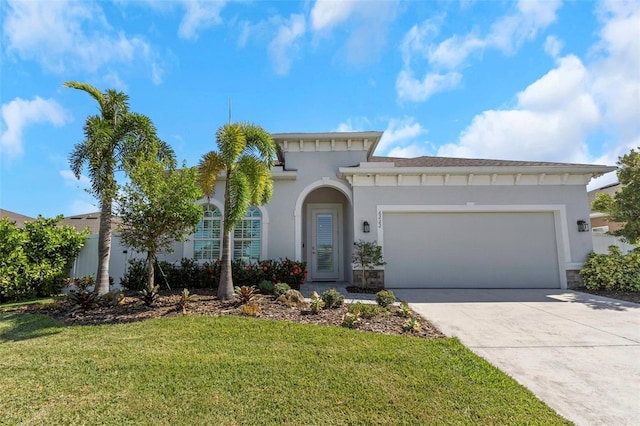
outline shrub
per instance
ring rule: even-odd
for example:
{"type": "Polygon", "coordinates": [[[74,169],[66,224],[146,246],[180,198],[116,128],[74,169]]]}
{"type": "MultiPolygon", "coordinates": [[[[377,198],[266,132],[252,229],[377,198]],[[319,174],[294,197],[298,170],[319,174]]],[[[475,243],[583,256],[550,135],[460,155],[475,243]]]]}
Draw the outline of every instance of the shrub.
{"type": "Polygon", "coordinates": [[[128,261],[129,265],[124,275],[120,281],[120,285],[126,289],[134,291],[140,291],[145,288],[148,275],[146,261],[141,259],[131,259],[128,261]]]}
{"type": "Polygon", "coordinates": [[[242,315],[251,316],[255,317],[256,316],[260,313],[260,307],[257,303],[253,302],[249,302],[251,303],[243,304],[240,309],[242,315]]]}
{"type": "Polygon", "coordinates": [[[283,260],[277,261],[273,261],[272,265],[273,273],[273,279],[277,282],[287,283],[291,289],[299,290],[301,285],[305,282],[307,275],[306,262],[299,262],[286,258],[283,260]]]}
{"type": "Polygon", "coordinates": [[[381,306],[386,308],[387,307],[393,304],[396,300],[395,294],[391,291],[383,290],[376,293],[376,302],[381,306]]]}
{"type": "Polygon", "coordinates": [[[331,289],[322,293],[322,296],[321,296],[326,308],[328,309],[341,306],[344,304],[345,297],[339,292],[335,289],[331,289]]]}
{"type": "Polygon", "coordinates": [[[609,254],[601,254],[591,253],[586,260],[580,273],[584,284],[587,289],[596,290],[601,290],[640,291],[640,251],[635,250],[625,256],[617,246],[609,246],[609,254]]]}
{"type": "Polygon", "coordinates": [[[421,330],[421,324],[420,320],[416,317],[411,317],[404,322],[402,326],[403,330],[407,332],[419,333],[421,330]]]}
{"type": "Polygon", "coordinates": [[[239,297],[242,303],[247,303],[253,299],[256,296],[257,292],[256,288],[253,286],[250,287],[246,286],[235,286],[234,291],[235,295],[239,297]]]}
{"type": "Polygon", "coordinates": [[[70,269],[86,239],[87,232],[79,232],[74,228],[68,225],[60,226],[62,214],[55,218],[47,219],[40,216],[34,221],[26,222],[23,229],[19,228],[5,217],[0,220],[0,302],[7,300],[16,300],[34,297],[48,296],[58,294],[66,284],[70,269]]]}
{"type": "Polygon", "coordinates": [[[371,271],[377,266],[385,265],[387,263],[383,260],[382,247],[377,244],[377,242],[368,242],[361,240],[354,243],[354,249],[352,257],[352,263],[361,270],[361,283],[364,288],[368,287],[367,271],[371,271]]]}
{"type": "Polygon", "coordinates": [[[109,306],[114,307],[123,302],[125,297],[121,290],[117,290],[111,291],[105,294],[100,297],[100,303],[104,306],[109,306]]]}
{"type": "Polygon", "coordinates": [[[346,328],[355,329],[360,319],[358,314],[356,313],[347,312],[347,313],[343,316],[341,325],[346,328]]]}
{"type": "Polygon", "coordinates": [[[398,315],[402,317],[407,318],[411,317],[411,316],[413,312],[411,308],[408,303],[404,301],[400,303],[400,308],[398,312],[398,315]]]}
{"type": "Polygon", "coordinates": [[[388,310],[384,307],[372,304],[368,304],[357,302],[357,303],[350,305],[348,309],[348,312],[358,315],[363,318],[368,319],[374,318],[379,315],[388,315],[388,310]]]}
{"type": "Polygon", "coordinates": [[[311,296],[310,308],[312,313],[316,314],[324,308],[325,304],[321,297],[314,291],[311,296]]]}
{"type": "Polygon", "coordinates": [[[271,281],[267,280],[263,280],[258,286],[259,292],[266,295],[270,295],[274,293],[274,285],[271,281]]]}
{"type": "Polygon", "coordinates": [[[274,294],[277,298],[278,297],[285,294],[285,293],[291,289],[289,285],[285,283],[284,283],[279,282],[274,285],[274,294]]]}

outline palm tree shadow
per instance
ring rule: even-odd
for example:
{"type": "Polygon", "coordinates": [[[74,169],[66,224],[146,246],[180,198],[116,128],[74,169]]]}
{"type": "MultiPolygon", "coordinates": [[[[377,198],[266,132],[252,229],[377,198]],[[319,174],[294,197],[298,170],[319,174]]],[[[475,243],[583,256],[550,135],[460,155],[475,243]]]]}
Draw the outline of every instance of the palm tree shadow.
{"type": "Polygon", "coordinates": [[[0,343],[20,341],[53,335],[61,332],[64,325],[58,321],[45,315],[22,313],[0,313],[0,343]]]}

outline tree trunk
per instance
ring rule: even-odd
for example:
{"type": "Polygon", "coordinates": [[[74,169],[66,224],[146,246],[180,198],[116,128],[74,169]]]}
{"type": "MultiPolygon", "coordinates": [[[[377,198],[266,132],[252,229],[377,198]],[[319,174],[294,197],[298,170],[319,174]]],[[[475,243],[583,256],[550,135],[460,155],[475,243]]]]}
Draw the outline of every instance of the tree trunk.
{"type": "Polygon", "coordinates": [[[223,234],[221,267],[220,280],[217,293],[217,297],[221,300],[230,300],[234,298],[234,292],[231,262],[231,252],[230,248],[231,232],[223,234]]]}
{"type": "Polygon", "coordinates": [[[147,292],[152,293],[155,286],[155,279],[154,260],[155,256],[153,252],[148,252],[147,259],[148,267],[148,271],[147,292]]]}
{"type": "Polygon", "coordinates": [[[98,251],[99,252],[98,267],[96,277],[96,283],[94,291],[95,292],[101,295],[109,292],[109,266],[111,247],[111,238],[112,208],[110,200],[103,200],[101,203],[101,212],[99,232],[98,251]]]}

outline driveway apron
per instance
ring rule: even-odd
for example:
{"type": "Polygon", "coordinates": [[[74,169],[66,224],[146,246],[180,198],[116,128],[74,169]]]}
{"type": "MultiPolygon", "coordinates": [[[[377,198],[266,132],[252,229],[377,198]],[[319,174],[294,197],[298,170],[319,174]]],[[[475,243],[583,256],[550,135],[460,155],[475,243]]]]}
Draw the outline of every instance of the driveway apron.
{"type": "Polygon", "coordinates": [[[640,425],[640,305],[567,290],[427,290],[407,289],[394,291],[399,300],[407,300],[415,311],[430,321],[448,336],[458,337],[462,343],[525,386],[561,415],[579,425],[640,425]]]}

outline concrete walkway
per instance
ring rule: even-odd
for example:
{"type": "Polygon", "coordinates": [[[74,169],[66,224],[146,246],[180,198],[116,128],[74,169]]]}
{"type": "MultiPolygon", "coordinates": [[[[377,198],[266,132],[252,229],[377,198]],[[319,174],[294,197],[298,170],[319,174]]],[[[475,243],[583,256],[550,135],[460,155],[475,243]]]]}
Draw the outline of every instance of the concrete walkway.
{"type": "Polygon", "coordinates": [[[640,425],[640,305],[571,291],[551,290],[393,290],[398,298],[410,302],[414,310],[429,320],[447,335],[457,337],[469,348],[534,392],[537,396],[563,416],[579,425],[640,425]]]}

